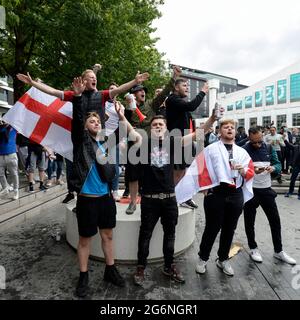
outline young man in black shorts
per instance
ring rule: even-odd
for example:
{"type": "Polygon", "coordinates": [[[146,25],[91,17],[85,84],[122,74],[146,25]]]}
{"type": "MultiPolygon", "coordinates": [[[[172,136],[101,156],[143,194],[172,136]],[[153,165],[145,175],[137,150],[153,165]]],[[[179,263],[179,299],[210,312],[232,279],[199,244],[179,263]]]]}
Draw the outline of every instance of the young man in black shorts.
{"type": "MultiPolygon", "coordinates": [[[[90,250],[90,245],[92,237],[99,231],[102,242],[102,248],[104,253],[106,265],[103,279],[123,288],[125,282],[114,265],[113,246],[113,229],[116,224],[116,206],[107,182],[101,177],[101,169],[96,159],[96,154],[106,153],[104,149],[97,138],[102,128],[100,116],[95,112],[86,114],[81,102],[81,93],[83,88],[81,79],[75,79],[73,83],[75,94],[73,102],[73,114],[72,133],[73,151],[74,155],[73,164],[73,184],[78,195],[77,202],[77,214],[79,235],[78,252],[80,275],[76,290],[77,296],[82,297],[86,296],[88,292],[88,261],[90,250]]],[[[124,114],[120,107],[115,107],[121,121],[126,121],[128,133],[136,137],[136,142],[141,138],[133,129],[131,125],[125,119],[124,114]]]]}

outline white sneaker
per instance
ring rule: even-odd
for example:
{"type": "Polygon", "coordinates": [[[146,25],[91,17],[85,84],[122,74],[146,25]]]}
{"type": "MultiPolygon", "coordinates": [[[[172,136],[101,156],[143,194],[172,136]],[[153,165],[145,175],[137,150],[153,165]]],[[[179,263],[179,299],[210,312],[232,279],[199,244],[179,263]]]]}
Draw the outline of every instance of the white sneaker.
{"type": "Polygon", "coordinates": [[[114,199],[116,202],[120,201],[121,198],[118,193],[118,190],[114,190],[112,194],[114,199]]]}
{"type": "Polygon", "coordinates": [[[222,263],[218,258],[216,264],[226,275],[232,276],[234,275],[234,271],[229,262],[229,260],[222,261],[222,263]]]}
{"type": "Polygon", "coordinates": [[[14,190],[13,193],[13,198],[12,196],[13,200],[15,200],[19,199],[19,190],[17,189],[18,190],[14,190]]]}
{"type": "Polygon", "coordinates": [[[197,264],[195,269],[196,273],[200,274],[204,274],[206,271],[206,269],[207,261],[205,261],[200,258],[199,257],[199,261],[198,264],[197,264]]]}
{"type": "Polygon", "coordinates": [[[251,249],[250,252],[250,256],[252,260],[259,263],[263,262],[263,260],[259,250],[256,247],[255,249],[251,249]]]}
{"type": "Polygon", "coordinates": [[[291,257],[286,253],[283,251],[282,251],[278,253],[274,253],[274,257],[282,261],[292,265],[296,265],[297,264],[296,260],[291,257]]]}
{"type": "Polygon", "coordinates": [[[8,187],[8,191],[11,192],[14,190],[13,185],[9,185],[8,187]]]}
{"type": "Polygon", "coordinates": [[[9,187],[7,187],[3,189],[0,193],[0,197],[4,197],[8,195],[9,191],[9,187]]]}

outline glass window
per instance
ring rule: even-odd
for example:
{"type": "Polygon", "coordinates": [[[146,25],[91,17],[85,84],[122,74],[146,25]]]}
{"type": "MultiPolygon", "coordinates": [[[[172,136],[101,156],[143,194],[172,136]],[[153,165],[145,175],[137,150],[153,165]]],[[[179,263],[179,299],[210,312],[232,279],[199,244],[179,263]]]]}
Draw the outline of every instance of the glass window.
{"type": "Polygon", "coordinates": [[[0,88],[0,100],[3,101],[8,102],[8,96],[7,91],[2,88],[0,88]]]}
{"type": "Polygon", "coordinates": [[[265,116],[263,117],[262,118],[262,125],[263,127],[270,126],[271,122],[271,116],[265,116]]]}
{"type": "Polygon", "coordinates": [[[255,107],[261,107],[262,105],[263,92],[262,91],[258,91],[256,92],[255,93],[255,107]]]}
{"type": "Polygon", "coordinates": [[[277,131],[279,131],[282,125],[282,123],[286,123],[286,115],[277,115],[277,131]]]}
{"type": "Polygon", "coordinates": [[[271,85],[266,87],[266,105],[274,105],[274,85],[271,85]]]}
{"type": "Polygon", "coordinates": [[[227,107],[227,111],[232,111],[233,109],[233,105],[228,105],[227,107]]]}
{"type": "Polygon", "coordinates": [[[287,81],[285,80],[279,80],[277,83],[277,104],[286,103],[287,91],[286,89],[287,85],[287,81]]]}
{"type": "Polygon", "coordinates": [[[245,119],[238,119],[238,127],[245,127],[245,119]]]}
{"type": "Polygon", "coordinates": [[[254,127],[257,126],[257,118],[256,117],[254,118],[250,118],[249,121],[249,125],[250,127],[254,127]]]}
{"type": "Polygon", "coordinates": [[[298,74],[294,74],[290,75],[290,100],[291,102],[300,101],[300,73],[296,73],[298,74]]]}
{"type": "Polygon", "coordinates": [[[298,114],[292,114],[292,125],[295,126],[300,126],[300,113],[296,113],[298,114]]]}
{"type": "Polygon", "coordinates": [[[252,108],[252,96],[246,96],[245,99],[245,108],[252,108]]]}
{"type": "Polygon", "coordinates": [[[235,106],[236,106],[236,110],[241,110],[243,105],[243,101],[241,99],[240,101],[236,101],[235,106]]]}

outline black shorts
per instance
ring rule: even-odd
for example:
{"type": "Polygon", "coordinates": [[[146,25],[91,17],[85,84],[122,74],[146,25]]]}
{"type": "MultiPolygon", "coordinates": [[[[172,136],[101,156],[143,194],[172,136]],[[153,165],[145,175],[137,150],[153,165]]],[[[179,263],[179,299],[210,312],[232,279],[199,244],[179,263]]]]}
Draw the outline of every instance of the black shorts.
{"type": "Polygon", "coordinates": [[[76,208],[78,227],[79,235],[83,237],[91,237],[98,233],[98,229],[113,229],[116,225],[116,206],[114,201],[111,195],[106,195],[99,197],[89,197],[78,195],[77,200],[77,210],[76,208]]]}
{"type": "Polygon", "coordinates": [[[134,182],[139,180],[140,176],[140,172],[141,168],[140,164],[135,164],[127,163],[126,168],[126,169],[125,173],[129,182],[134,182]]]}

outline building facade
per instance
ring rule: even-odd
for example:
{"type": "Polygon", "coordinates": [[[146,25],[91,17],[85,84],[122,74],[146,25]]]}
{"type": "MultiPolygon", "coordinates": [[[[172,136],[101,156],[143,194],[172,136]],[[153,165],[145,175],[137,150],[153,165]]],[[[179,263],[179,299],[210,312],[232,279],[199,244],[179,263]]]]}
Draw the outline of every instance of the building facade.
{"type": "Polygon", "coordinates": [[[7,77],[0,77],[0,116],[7,112],[12,106],[13,104],[13,88],[9,85],[7,77]]]}
{"type": "MultiPolygon", "coordinates": [[[[213,79],[219,79],[220,85],[219,92],[223,92],[228,94],[243,89],[247,88],[247,86],[239,84],[237,79],[232,78],[225,76],[212,73],[195,69],[188,68],[183,66],[179,66],[182,68],[182,77],[188,80],[189,89],[189,93],[188,100],[192,100],[199,92],[206,81],[213,79]]],[[[206,95],[203,101],[199,107],[192,114],[193,118],[196,119],[205,118],[209,116],[209,95],[206,95]]],[[[173,67],[173,65],[170,66],[173,67]]]]}
{"type": "Polygon", "coordinates": [[[236,119],[238,126],[243,126],[247,130],[252,126],[267,126],[273,123],[279,130],[283,123],[289,128],[296,127],[300,127],[300,61],[249,87],[239,91],[227,95],[220,101],[225,110],[225,117],[236,119]]]}

